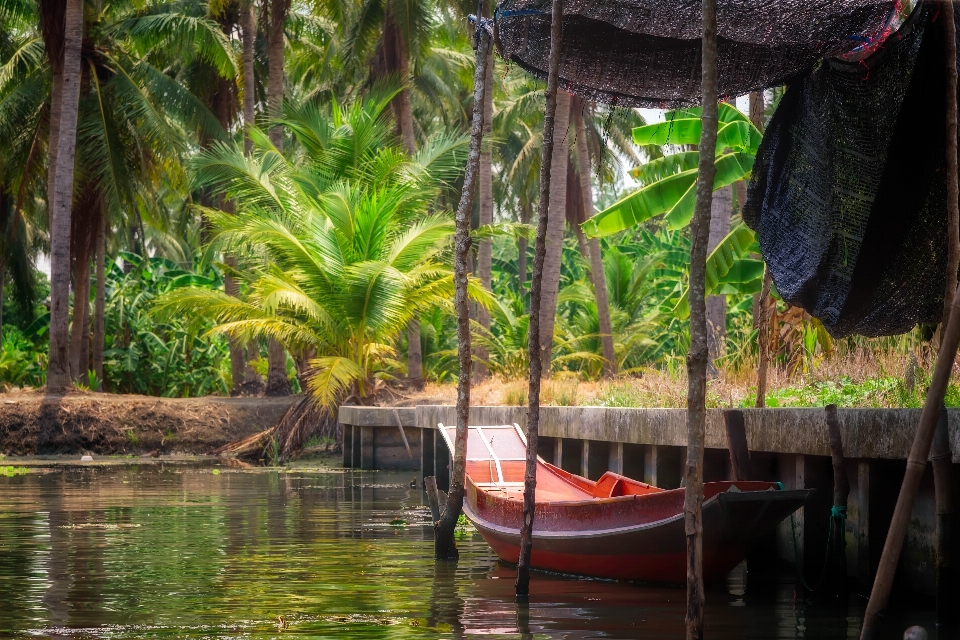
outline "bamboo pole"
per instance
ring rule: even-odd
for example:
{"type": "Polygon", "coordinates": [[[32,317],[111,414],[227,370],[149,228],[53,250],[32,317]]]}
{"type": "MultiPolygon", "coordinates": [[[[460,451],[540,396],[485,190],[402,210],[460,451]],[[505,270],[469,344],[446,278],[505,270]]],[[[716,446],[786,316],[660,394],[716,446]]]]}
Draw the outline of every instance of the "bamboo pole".
{"type": "Polygon", "coordinates": [[[470,144],[462,192],[455,218],[455,245],[454,264],[455,304],[457,326],[459,370],[456,412],[456,430],[450,491],[440,520],[435,526],[435,558],[440,559],[454,559],[458,557],[454,539],[455,527],[463,505],[467,437],[467,427],[469,416],[472,353],[467,285],[468,281],[468,256],[471,246],[470,227],[471,215],[476,188],[483,131],[483,107],[489,34],[480,25],[481,13],[478,9],[477,16],[475,68],[474,81],[475,85],[470,144]]]}
{"type": "MultiPolygon", "coordinates": [[[[925,468],[960,340],[960,298],[957,294],[957,267],[955,263],[947,269],[944,302],[944,320],[941,326],[941,342],[934,373],[908,460],[906,471],[865,614],[860,640],[873,640],[879,634],[878,615],[886,606],[922,475],[925,468]],[[946,304],[952,295],[952,302],[947,310],[946,304]]],[[[948,260],[958,260],[956,238],[960,238],[960,202],[958,184],[957,134],[957,93],[956,38],[953,1],[943,2],[946,79],[946,156],[948,232],[948,260]]]]}
{"type": "Polygon", "coordinates": [[[699,161],[695,211],[691,226],[691,248],[689,293],[690,315],[690,348],[687,358],[688,389],[687,406],[687,429],[688,433],[684,506],[687,567],[686,640],[701,640],[703,636],[704,596],[702,544],[703,461],[706,407],[705,399],[708,352],[705,295],[705,268],[714,182],[716,172],[715,155],[718,121],[717,68],[717,29],[716,0],[702,0],[702,132],[699,145],[699,161]]]}
{"type": "Polygon", "coordinates": [[[546,102],[544,120],[537,228],[534,259],[531,281],[528,339],[529,366],[528,411],[526,433],[526,456],[520,545],[515,590],[517,599],[526,599],[529,595],[529,569],[532,550],[532,537],[535,499],[538,441],[540,387],[542,372],[542,352],[540,346],[540,311],[551,183],[551,169],[554,146],[554,128],[557,100],[559,62],[562,38],[563,0],[552,0],[551,41],[545,97],[546,102]]]}

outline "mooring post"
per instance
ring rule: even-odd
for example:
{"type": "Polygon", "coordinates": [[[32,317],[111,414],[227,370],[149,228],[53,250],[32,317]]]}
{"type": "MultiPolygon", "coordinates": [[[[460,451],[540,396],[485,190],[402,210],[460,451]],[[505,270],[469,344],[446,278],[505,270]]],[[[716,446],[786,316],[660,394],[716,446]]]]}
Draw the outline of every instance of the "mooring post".
{"type": "Polygon", "coordinates": [[[755,480],[755,476],[749,452],[745,429],[744,415],[742,411],[734,409],[722,411],[730,456],[733,479],[743,481],[755,480]]]}
{"type": "Polygon", "coordinates": [[[955,503],[952,458],[948,429],[948,415],[946,409],[942,408],[934,435],[930,457],[933,469],[935,486],[936,524],[936,599],[937,621],[942,633],[949,631],[952,638],[958,626],[958,603],[960,603],[960,580],[956,568],[955,503]]]}
{"type": "Polygon", "coordinates": [[[540,315],[543,272],[546,249],[546,234],[548,225],[551,182],[551,170],[554,148],[554,128],[556,115],[559,65],[562,43],[563,0],[552,0],[551,14],[550,49],[545,97],[545,107],[541,153],[540,182],[534,261],[531,281],[528,336],[529,379],[527,427],[526,432],[527,446],[524,479],[523,506],[515,592],[517,599],[526,599],[529,595],[529,572],[532,547],[540,409],[540,389],[543,361],[540,340],[540,315]]]}
{"type": "Polygon", "coordinates": [[[873,573],[870,552],[871,545],[870,535],[871,488],[872,472],[872,461],[868,459],[862,459],[858,461],[857,512],[857,534],[858,546],[857,550],[858,566],[858,586],[861,594],[869,593],[872,587],[873,573]]]}
{"type": "Polygon", "coordinates": [[[563,458],[563,437],[557,437],[554,441],[554,450],[553,465],[559,468],[562,468],[563,458]]]}
{"type": "Polygon", "coordinates": [[[831,547],[828,551],[832,586],[831,595],[843,600],[847,592],[847,567],[845,545],[846,536],[845,527],[850,485],[846,475],[841,431],[836,404],[829,404],[825,408],[833,470],[833,506],[831,512],[831,547]]]}

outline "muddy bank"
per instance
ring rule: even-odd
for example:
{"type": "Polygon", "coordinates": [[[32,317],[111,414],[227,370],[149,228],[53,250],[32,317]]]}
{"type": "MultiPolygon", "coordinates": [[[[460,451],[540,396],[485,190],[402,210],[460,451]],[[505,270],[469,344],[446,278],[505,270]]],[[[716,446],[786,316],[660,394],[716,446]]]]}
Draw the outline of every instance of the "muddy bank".
{"type": "Polygon", "coordinates": [[[38,392],[0,394],[0,452],[9,455],[28,455],[90,453],[106,455],[123,454],[141,454],[146,452],[204,454],[227,443],[244,438],[276,424],[295,398],[228,398],[216,397],[177,399],[90,393],[74,393],[64,396],[47,396],[38,392]]]}

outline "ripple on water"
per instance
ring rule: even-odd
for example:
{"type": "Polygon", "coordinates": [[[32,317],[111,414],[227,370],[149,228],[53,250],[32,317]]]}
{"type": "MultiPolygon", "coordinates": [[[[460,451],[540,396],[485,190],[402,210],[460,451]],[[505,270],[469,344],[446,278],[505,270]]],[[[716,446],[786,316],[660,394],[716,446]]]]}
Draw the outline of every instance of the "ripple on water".
{"type": "MultiPolygon", "coordinates": [[[[410,474],[297,469],[290,473],[231,469],[214,476],[208,468],[158,464],[108,468],[52,468],[40,473],[0,477],[0,638],[152,639],[259,638],[433,638],[467,635],[578,638],[682,638],[685,591],[675,587],[657,587],[536,574],[529,607],[518,608],[513,596],[513,569],[500,563],[472,528],[459,532],[460,563],[432,561],[432,526],[421,490],[409,486],[410,474]]],[[[791,638],[837,639],[857,636],[860,606],[837,610],[810,605],[797,596],[789,576],[764,589],[746,589],[742,571],[708,593],[707,635],[715,640],[791,638]]],[[[930,626],[931,613],[905,612],[910,622],[930,626]]]]}

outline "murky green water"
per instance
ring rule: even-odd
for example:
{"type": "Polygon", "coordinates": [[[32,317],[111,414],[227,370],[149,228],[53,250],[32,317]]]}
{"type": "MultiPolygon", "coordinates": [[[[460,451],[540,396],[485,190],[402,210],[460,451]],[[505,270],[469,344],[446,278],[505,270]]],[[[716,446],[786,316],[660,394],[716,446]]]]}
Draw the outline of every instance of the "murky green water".
{"type": "MultiPolygon", "coordinates": [[[[512,592],[513,569],[500,564],[478,535],[466,532],[459,543],[462,556],[459,564],[433,563],[431,533],[420,490],[409,486],[412,474],[294,470],[280,472],[158,464],[135,467],[67,468],[0,478],[0,638],[275,638],[296,637],[429,638],[476,635],[570,638],[683,638],[684,590],[536,575],[529,609],[517,609],[512,592]],[[282,614],[288,626],[281,630],[277,618],[282,614]]],[[[734,572],[726,584],[708,591],[708,639],[856,638],[860,607],[840,611],[804,603],[787,575],[774,587],[746,590],[743,574],[734,572]]],[[[889,619],[890,638],[899,638],[906,621],[930,626],[932,613],[912,612],[889,619]]]]}

